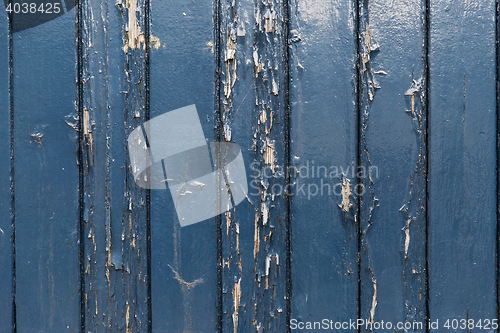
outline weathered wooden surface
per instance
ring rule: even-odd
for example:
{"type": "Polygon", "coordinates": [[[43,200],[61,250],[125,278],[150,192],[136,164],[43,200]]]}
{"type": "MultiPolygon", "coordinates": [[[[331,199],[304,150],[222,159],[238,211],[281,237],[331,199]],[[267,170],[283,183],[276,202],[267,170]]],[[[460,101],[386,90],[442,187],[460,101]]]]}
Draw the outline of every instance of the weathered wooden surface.
{"type": "Polygon", "coordinates": [[[0,258],[0,293],[0,327],[11,328],[12,310],[13,273],[12,260],[12,216],[11,175],[11,143],[10,126],[11,122],[10,103],[10,89],[9,84],[10,80],[9,45],[9,23],[5,12],[0,15],[0,112],[0,139],[0,154],[2,157],[0,161],[0,252],[1,254],[0,258]]]}
{"type": "Polygon", "coordinates": [[[78,133],[64,121],[74,122],[76,89],[75,82],[76,72],[75,17],[71,14],[66,14],[44,24],[13,34],[12,48],[13,92],[13,139],[15,215],[14,219],[15,233],[15,295],[16,327],[19,332],[67,331],[68,329],[79,330],[80,320],[78,229],[79,166],[76,154],[78,143],[78,133]]]}
{"type": "MultiPolygon", "coordinates": [[[[153,331],[162,332],[196,332],[215,331],[216,324],[217,270],[216,231],[215,218],[181,228],[175,209],[176,198],[172,197],[170,191],[151,190],[151,239],[152,317],[153,331]]],[[[204,136],[208,142],[214,141],[214,86],[215,64],[213,49],[214,34],[213,29],[213,5],[211,1],[199,2],[194,1],[182,2],[168,1],[151,2],[151,37],[159,43],[150,49],[150,106],[151,118],[179,108],[194,104],[197,110],[204,136]]]]}
{"type": "Polygon", "coordinates": [[[222,287],[223,295],[222,312],[225,316],[222,323],[223,331],[240,332],[263,331],[275,332],[284,331],[286,326],[286,261],[287,255],[285,246],[287,234],[286,196],[284,192],[287,161],[285,150],[288,143],[285,137],[287,123],[285,119],[286,112],[285,91],[286,82],[285,69],[288,63],[284,60],[286,27],[285,4],[281,1],[239,1],[221,1],[220,16],[220,57],[218,61],[220,68],[219,104],[217,109],[219,120],[219,141],[235,141],[242,149],[247,166],[248,180],[250,184],[248,199],[222,216],[221,226],[222,245],[222,287]]]}
{"type": "MultiPolygon", "coordinates": [[[[288,332],[300,322],[349,322],[359,318],[371,322],[439,322],[439,328],[406,327],[406,332],[447,331],[446,320],[492,320],[498,317],[498,64],[497,1],[464,0],[458,3],[439,0],[416,1],[222,0],[190,2],[138,0],[111,1],[83,0],[79,3],[64,1],[65,13],[26,23],[9,26],[6,11],[0,17],[0,143],[0,332],[288,332]],[[169,190],[148,190],[135,184],[127,141],[130,132],[156,116],[194,103],[206,141],[234,142],[242,149],[249,189],[246,200],[216,217],[182,228],[169,190]]],[[[371,331],[364,326],[355,329],[350,325],[342,331],[371,331]]],[[[221,154],[212,161],[227,162],[221,154]]]]}
{"type": "MultiPolygon", "coordinates": [[[[497,153],[497,108],[496,77],[497,63],[495,39],[495,1],[476,1],[471,0],[451,5],[446,1],[431,1],[429,64],[430,77],[429,158],[429,210],[428,214],[429,232],[429,306],[431,320],[443,322],[447,319],[491,319],[498,317],[498,273],[496,264],[498,231],[497,226],[497,177],[496,173],[497,153]]],[[[432,330],[436,332],[449,330],[432,330]]]]}
{"type": "Polygon", "coordinates": [[[82,74],[83,96],[81,114],[82,124],[82,157],[84,204],[83,222],[84,236],[85,325],[87,330],[104,331],[133,331],[140,332],[148,330],[148,302],[146,190],[135,186],[130,170],[130,162],[126,144],[128,136],[133,129],[143,123],[146,118],[145,94],[146,88],[144,39],[144,1],[130,1],[122,3],[102,1],[85,1],[82,8],[82,48],[83,70],[82,74]]]}
{"type": "MultiPolygon", "coordinates": [[[[425,3],[421,1],[400,1],[388,7],[386,2],[374,0],[360,4],[359,32],[360,114],[360,138],[359,145],[362,170],[368,171],[360,179],[363,185],[363,193],[360,199],[361,241],[361,261],[360,265],[361,291],[361,318],[377,322],[382,320],[393,322],[402,321],[425,322],[427,297],[426,288],[426,185],[425,181],[427,161],[426,139],[427,131],[427,116],[425,104],[425,55],[423,46],[425,37],[425,3]]],[[[412,328],[406,332],[421,332],[422,329],[412,328]]]]}
{"type": "Polygon", "coordinates": [[[334,1],[326,3],[314,1],[291,1],[290,63],[291,83],[291,112],[292,162],[299,172],[295,179],[292,212],[292,318],[301,321],[313,321],[328,318],[335,322],[357,317],[358,305],[358,267],[357,260],[359,219],[355,218],[357,214],[357,207],[354,197],[348,193],[356,184],[355,171],[357,160],[356,65],[356,49],[355,30],[356,14],[354,1],[334,1]],[[327,168],[328,177],[324,178],[324,168],[318,176],[318,166],[327,168]]]}

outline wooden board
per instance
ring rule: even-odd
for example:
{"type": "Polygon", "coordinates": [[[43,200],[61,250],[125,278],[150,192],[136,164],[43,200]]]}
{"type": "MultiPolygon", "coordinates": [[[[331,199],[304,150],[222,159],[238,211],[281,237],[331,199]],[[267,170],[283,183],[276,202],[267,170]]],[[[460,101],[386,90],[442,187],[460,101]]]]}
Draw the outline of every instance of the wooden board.
{"type": "Polygon", "coordinates": [[[0,299],[0,328],[20,332],[292,332],[302,328],[376,332],[383,321],[408,332],[494,331],[498,312],[498,160],[498,2],[471,0],[456,3],[441,0],[361,1],[317,0],[215,1],[63,1],[60,13],[40,14],[16,13],[10,27],[6,10],[0,17],[0,146],[0,299]],[[186,188],[175,191],[172,175],[186,164],[195,175],[207,162],[216,178],[217,203],[206,212],[209,194],[189,211],[205,218],[187,226],[178,204],[180,195],[190,198],[186,188]],[[224,167],[233,160],[228,150],[209,150],[213,142],[231,143],[241,151],[248,192],[234,190],[242,179],[224,167]],[[179,167],[155,153],[185,142],[208,148],[195,153],[179,167]],[[136,174],[138,163],[158,162],[160,173],[136,174]],[[172,110],[186,112],[173,123],[156,123],[172,110]],[[364,325],[351,325],[361,318],[364,325]]]}
{"type": "Polygon", "coordinates": [[[4,268],[0,272],[0,327],[12,327],[13,321],[13,297],[13,252],[12,223],[13,212],[11,186],[11,159],[12,155],[11,146],[11,112],[10,103],[11,99],[10,92],[10,51],[9,24],[7,12],[0,13],[0,117],[2,120],[0,124],[0,138],[2,138],[0,146],[0,180],[0,251],[3,255],[0,258],[0,266],[4,268]]]}
{"type": "Polygon", "coordinates": [[[18,32],[13,35],[12,49],[13,61],[14,170],[15,220],[15,285],[16,327],[18,331],[57,331],[78,330],[80,326],[79,246],[78,241],[79,212],[78,205],[79,178],[77,160],[78,136],[74,129],[64,122],[75,115],[75,81],[76,73],[75,16],[69,13],[36,27],[18,32]]]}
{"type": "Polygon", "coordinates": [[[295,185],[292,200],[292,307],[291,318],[297,321],[309,322],[320,321],[325,318],[335,322],[357,318],[358,308],[358,266],[357,261],[359,220],[357,216],[357,204],[353,196],[348,194],[356,185],[355,171],[357,160],[357,127],[355,13],[355,2],[333,1],[327,3],[312,0],[291,2],[291,28],[290,33],[291,47],[290,64],[291,82],[290,91],[292,148],[290,157],[299,174],[294,179],[295,185]]]}
{"type": "MultiPolygon", "coordinates": [[[[424,48],[425,28],[424,2],[418,1],[402,1],[389,6],[384,1],[371,1],[360,7],[359,49],[361,89],[360,126],[361,135],[358,144],[360,148],[362,188],[358,189],[361,193],[361,266],[360,270],[361,284],[361,318],[372,323],[384,321],[392,323],[403,322],[424,323],[427,315],[426,302],[427,297],[426,280],[427,273],[426,260],[426,214],[427,126],[425,52],[424,48]]],[[[407,330],[413,332],[422,332],[423,324],[407,330]]]]}
{"type": "MultiPolygon", "coordinates": [[[[439,320],[442,326],[449,319],[471,319],[475,322],[495,319],[497,315],[497,295],[498,285],[496,259],[497,254],[497,189],[496,185],[497,139],[496,46],[495,1],[466,1],[452,6],[446,1],[431,1],[429,64],[430,75],[429,156],[429,218],[429,306],[431,321],[439,320]]],[[[436,331],[454,331],[441,329],[436,331]]]]}

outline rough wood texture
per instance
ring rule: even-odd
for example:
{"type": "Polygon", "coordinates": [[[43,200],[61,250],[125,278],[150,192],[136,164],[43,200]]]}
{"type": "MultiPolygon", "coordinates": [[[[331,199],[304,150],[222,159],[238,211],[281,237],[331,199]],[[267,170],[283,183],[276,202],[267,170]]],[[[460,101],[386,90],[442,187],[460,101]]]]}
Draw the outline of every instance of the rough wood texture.
{"type": "Polygon", "coordinates": [[[285,66],[284,57],[286,32],[283,1],[221,1],[220,26],[221,55],[219,60],[221,69],[219,140],[235,142],[241,147],[246,164],[249,187],[248,199],[224,214],[221,221],[222,251],[223,332],[283,332],[286,327],[286,299],[285,266],[287,255],[285,245],[287,223],[285,185],[286,168],[285,109],[285,66]]]}
{"type": "MultiPolygon", "coordinates": [[[[495,329],[492,320],[498,316],[498,44],[498,1],[383,0],[217,0],[211,1],[87,0],[78,3],[64,0],[64,12],[12,26],[12,41],[5,11],[0,19],[0,200],[0,331],[30,332],[290,332],[305,322],[340,323],[361,319],[374,323],[411,322],[407,332],[453,332],[452,319],[465,332],[461,319],[482,320],[483,332],[495,329]],[[170,190],[147,190],[136,186],[132,174],[127,141],[130,132],[151,118],[195,103],[205,141],[233,142],[240,147],[245,162],[249,193],[244,201],[214,218],[181,228],[170,190]],[[440,323],[427,329],[414,324],[430,321],[440,323]]],[[[379,331],[375,328],[340,325],[346,332],[379,331]]],[[[223,155],[212,157],[212,161],[225,162],[223,155]]]]}
{"type": "MultiPolygon", "coordinates": [[[[394,323],[399,321],[424,322],[427,314],[426,301],[426,182],[427,152],[426,148],[427,118],[425,103],[425,52],[424,48],[425,28],[424,3],[420,1],[402,1],[389,6],[382,1],[361,2],[358,40],[360,45],[358,57],[361,83],[360,96],[360,169],[363,173],[359,179],[363,185],[360,199],[361,237],[361,261],[360,265],[361,291],[361,317],[374,323],[384,321],[394,323]]],[[[406,332],[421,332],[423,328],[413,327],[406,332]]]]}
{"type": "Polygon", "coordinates": [[[126,141],[131,130],[143,123],[146,117],[145,106],[145,92],[144,1],[129,0],[125,2],[87,1],[83,7],[83,87],[84,91],[82,116],[84,191],[84,216],[85,322],[88,330],[105,331],[146,331],[148,327],[147,298],[147,285],[146,190],[136,187],[130,171],[130,163],[126,141]]]}

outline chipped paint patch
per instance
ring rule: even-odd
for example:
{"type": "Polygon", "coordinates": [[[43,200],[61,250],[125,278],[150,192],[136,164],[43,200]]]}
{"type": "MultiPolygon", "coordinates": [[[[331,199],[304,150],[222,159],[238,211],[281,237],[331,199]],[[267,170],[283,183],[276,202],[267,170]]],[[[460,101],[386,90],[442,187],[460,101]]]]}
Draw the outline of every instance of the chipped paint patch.
{"type": "Polygon", "coordinates": [[[260,231],[258,223],[259,219],[259,215],[258,212],[255,212],[255,218],[254,222],[255,226],[254,237],[254,248],[253,255],[254,253],[254,258],[255,260],[260,249],[260,231]]]}
{"type": "Polygon", "coordinates": [[[349,212],[350,207],[352,207],[352,205],[350,201],[350,197],[352,194],[352,190],[350,184],[350,180],[345,177],[343,177],[341,193],[342,199],[342,203],[341,207],[345,212],[349,212]]]}
{"type": "Polygon", "coordinates": [[[214,43],[211,41],[210,41],[206,43],[209,48],[211,49],[211,53],[214,54],[214,43]]]}
{"type": "Polygon", "coordinates": [[[232,317],[233,319],[234,333],[237,333],[238,325],[239,308],[241,299],[241,276],[236,284],[234,285],[232,294],[233,296],[234,311],[232,317]]]}
{"type": "MultiPolygon", "coordinates": [[[[128,10],[128,23],[126,28],[125,39],[123,47],[123,51],[127,54],[129,49],[133,50],[141,48],[141,43],[144,49],[145,47],[145,39],[144,34],[141,30],[137,20],[137,0],[126,0],[126,7],[128,10]]],[[[151,35],[149,40],[150,46],[155,49],[159,49],[161,44],[159,38],[151,35]]]]}
{"type": "MultiPolygon", "coordinates": [[[[368,97],[370,102],[372,102],[375,94],[375,90],[380,88],[374,77],[374,73],[371,68],[370,63],[371,58],[370,57],[371,53],[379,50],[379,45],[374,39],[371,33],[369,24],[366,24],[365,31],[363,34],[363,43],[364,41],[363,54],[361,55],[362,63],[362,69],[364,74],[366,72],[367,87],[368,97]]],[[[383,74],[387,75],[387,73],[383,71],[379,71],[375,74],[383,74]]]]}
{"type": "Polygon", "coordinates": [[[407,257],[407,253],[409,248],[410,240],[410,228],[411,218],[408,218],[407,221],[407,225],[405,229],[405,258],[407,257]]]}
{"type": "Polygon", "coordinates": [[[275,30],[276,13],[272,10],[271,9],[267,9],[264,15],[265,21],[264,26],[266,34],[267,33],[273,33],[275,30]]]}
{"type": "Polygon", "coordinates": [[[35,130],[30,134],[30,137],[34,139],[35,142],[39,145],[43,146],[42,143],[42,139],[44,135],[43,130],[49,125],[43,124],[45,125],[40,125],[36,126],[35,130]]]}
{"type": "Polygon", "coordinates": [[[150,44],[152,48],[158,50],[160,48],[161,44],[160,39],[158,37],[154,36],[150,36],[150,44]]]}
{"type": "Polygon", "coordinates": [[[370,312],[370,320],[373,324],[374,322],[375,310],[378,302],[377,301],[377,284],[376,280],[372,280],[373,287],[374,289],[374,293],[372,299],[372,306],[370,312]]]}
{"type": "Polygon", "coordinates": [[[130,333],[130,328],[129,324],[130,320],[130,304],[127,304],[126,311],[125,322],[126,320],[126,333],[130,333]]]}
{"type": "Polygon", "coordinates": [[[275,165],[275,143],[274,141],[269,139],[270,138],[266,138],[266,144],[264,154],[264,160],[266,164],[270,166],[271,169],[274,173],[275,165]]]}
{"type": "Polygon", "coordinates": [[[201,284],[204,282],[203,278],[199,278],[192,282],[186,282],[174,268],[169,264],[168,265],[172,271],[175,275],[175,279],[179,282],[180,285],[187,287],[188,290],[190,290],[197,286],[195,285],[201,284]]]}

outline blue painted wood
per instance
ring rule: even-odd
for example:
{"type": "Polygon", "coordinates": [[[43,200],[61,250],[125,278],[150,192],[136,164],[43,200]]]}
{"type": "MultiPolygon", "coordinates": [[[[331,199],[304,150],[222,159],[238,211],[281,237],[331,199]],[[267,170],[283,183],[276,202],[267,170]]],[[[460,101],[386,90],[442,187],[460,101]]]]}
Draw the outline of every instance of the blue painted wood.
{"type": "MultiPolygon", "coordinates": [[[[363,186],[360,190],[361,198],[361,225],[362,229],[361,250],[361,318],[378,322],[384,321],[392,324],[400,321],[425,322],[426,313],[426,185],[426,123],[424,83],[424,10],[422,1],[407,1],[395,3],[390,7],[385,2],[377,0],[363,3],[360,9],[359,58],[362,83],[361,96],[360,146],[362,157],[360,170],[365,172],[360,175],[363,186]]],[[[415,327],[406,332],[423,332],[423,327],[415,327]]]]}
{"type": "Polygon", "coordinates": [[[285,188],[286,150],[285,94],[286,80],[285,71],[287,64],[284,59],[286,32],[286,18],[282,1],[255,2],[251,1],[221,1],[221,23],[220,36],[221,52],[219,61],[221,74],[219,140],[234,142],[241,147],[246,164],[249,187],[248,199],[222,215],[222,254],[223,332],[284,332],[286,327],[286,241],[287,221],[285,188]]]}
{"type": "Polygon", "coordinates": [[[12,326],[12,283],[13,279],[12,262],[12,212],[11,179],[11,159],[10,110],[9,69],[9,27],[8,18],[5,11],[0,12],[0,119],[3,119],[0,123],[0,190],[0,253],[3,253],[0,257],[0,292],[0,327],[7,329],[12,326]]]}
{"type": "Polygon", "coordinates": [[[65,123],[66,116],[75,114],[75,76],[76,52],[74,28],[75,20],[73,15],[64,15],[59,18],[30,29],[15,33],[13,37],[14,91],[14,116],[15,204],[16,208],[15,225],[16,298],[17,332],[63,332],[80,330],[79,264],[78,249],[78,169],[76,156],[77,146],[77,133],[65,123]]]}
{"type": "Polygon", "coordinates": [[[148,330],[147,241],[146,190],[136,186],[132,175],[126,141],[131,131],[146,120],[145,103],[145,52],[140,40],[133,40],[134,28],[144,34],[144,1],[130,1],[118,5],[114,2],[88,1],[83,4],[83,52],[84,68],[83,72],[84,92],[82,125],[83,131],[83,161],[85,201],[84,207],[85,245],[84,263],[85,267],[85,319],[87,330],[123,332],[148,330]]]}
{"type": "MultiPolygon", "coordinates": [[[[151,238],[152,320],[154,332],[171,332],[182,331],[203,332],[214,331],[216,327],[217,270],[216,263],[216,231],[215,218],[181,228],[175,210],[174,201],[169,190],[151,190],[151,238]],[[188,284],[195,282],[194,287],[188,284]]],[[[190,1],[182,2],[167,0],[169,1],[151,1],[151,35],[159,39],[158,49],[152,48],[150,52],[150,118],[195,103],[205,138],[209,141],[214,141],[214,84],[215,64],[213,50],[214,38],[213,25],[213,3],[209,1],[190,1]]]]}
{"type": "MultiPolygon", "coordinates": [[[[430,1],[430,12],[422,1],[387,2],[290,0],[290,83],[286,75],[287,1],[152,2],[149,13],[145,1],[88,1],[83,2],[83,102],[80,119],[75,110],[76,51],[72,0],[63,2],[69,13],[14,34],[14,127],[17,329],[21,332],[60,332],[81,330],[79,263],[83,258],[84,331],[150,332],[149,319],[155,332],[283,332],[287,330],[287,301],[291,301],[291,322],[323,320],[347,321],[359,318],[385,322],[439,320],[439,328],[429,331],[444,332],[446,319],[494,320],[498,309],[497,180],[497,60],[494,0],[430,1]],[[181,229],[169,190],[146,191],[134,184],[126,139],[132,130],[150,118],[195,103],[205,139],[237,143],[243,151],[250,191],[248,200],[217,217],[181,229]],[[84,218],[79,222],[78,123],[82,126],[84,218]],[[294,175],[290,201],[278,190],[286,184],[279,171],[290,161],[300,173],[294,175]],[[288,218],[292,218],[292,253],[290,258],[286,247],[288,218]],[[84,253],[79,258],[78,223],[84,225],[84,253]],[[292,262],[292,285],[287,280],[287,260],[292,262]],[[291,124],[285,116],[290,92],[291,124]],[[358,164],[372,174],[356,175],[358,164]],[[143,47],[150,32],[149,49],[143,47]],[[148,222],[151,227],[151,244],[148,238],[148,222]],[[151,17],[150,30],[144,23],[151,17]]],[[[0,36],[0,138],[0,212],[0,330],[10,330],[12,315],[12,262],[10,166],[9,51],[5,13],[1,15],[0,36]]]]}
{"type": "Polygon", "coordinates": [[[355,197],[348,195],[348,189],[353,189],[356,183],[354,168],[357,160],[357,139],[356,106],[355,9],[353,1],[291,1],[291,54],[290,63],[291,83],[290,88],[291,116],[292,160],[299,173],[295,180],[292,210],[292,229],[293,233],[292,250],[292,306],[291,319],[300,322],[320,321],[325,318],[335,321],[346,321],[357,318],[358,306],[358,266],[357,262],[358,240],[358,220],[354,218],[356,211],[355,197]],[[345,190],[343,205],[342,186],[345,190]],[[325,179],[324,166],[328,171],[325,179]],[[313,165],[316,173],[312,174],[313,165]]]}
{"type": "Polygon", "coordinates": [[[496,142],[496,71],[495,26],[495,1],[479,1],[469,0],[451,4],[447,1],[431,1],[430,38],[429,59],[430,69],[429,166],[429,255],[430,321],[439,320],[440,327],[432,332],[454,331],[443,328],[446,319],[472,319],[476,321],[497,318],[497,301],[496,250],[497,234],[496,142]]]}

